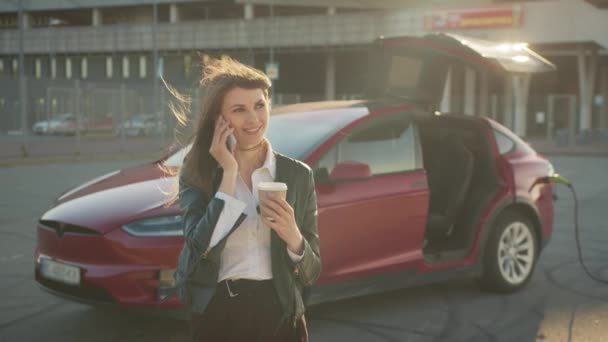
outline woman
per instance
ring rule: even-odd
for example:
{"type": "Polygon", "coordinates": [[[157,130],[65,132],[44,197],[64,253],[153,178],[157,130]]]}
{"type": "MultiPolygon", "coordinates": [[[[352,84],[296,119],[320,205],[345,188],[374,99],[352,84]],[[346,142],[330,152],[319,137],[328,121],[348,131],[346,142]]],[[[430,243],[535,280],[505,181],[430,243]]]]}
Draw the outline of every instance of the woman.
{"type": "Polygon", "coordinates": [[[206,92],[192,147],[185,159],[179,176],[179,200],[183,215],[185,244],[180,255],[176,277],[180,300],[191,309],[192,338],[196,341],[307,341],[304,313],[303,290],[318,278],[320,271],[319,241],[317,231],[317,208],[312,171],[305,164],[274,152],[264,135],[268,127],[270,106],[268,91],[271,85],[270,80],[261,72],[224,56],[205,63],[202,82],[206,92]],[[258,204],[257,183],[269,181],[284,182],[288,187],[286,199],[274,198],[258,204]]]}

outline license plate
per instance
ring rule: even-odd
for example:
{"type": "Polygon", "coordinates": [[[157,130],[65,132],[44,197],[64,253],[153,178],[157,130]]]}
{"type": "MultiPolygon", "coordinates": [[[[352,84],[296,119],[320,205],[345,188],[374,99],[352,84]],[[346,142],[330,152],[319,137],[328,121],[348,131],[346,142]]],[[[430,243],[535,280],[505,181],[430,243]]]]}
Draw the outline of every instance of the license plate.
{"type": "Polygon", "coordinates": [[[69,265],[59,262],[43,258],[41,261],[41,266],[40,270],[42,275],[43,276],[50,279],[61,282],[71,285],[80,285],[80,269],[77,267],[69,265]]]}

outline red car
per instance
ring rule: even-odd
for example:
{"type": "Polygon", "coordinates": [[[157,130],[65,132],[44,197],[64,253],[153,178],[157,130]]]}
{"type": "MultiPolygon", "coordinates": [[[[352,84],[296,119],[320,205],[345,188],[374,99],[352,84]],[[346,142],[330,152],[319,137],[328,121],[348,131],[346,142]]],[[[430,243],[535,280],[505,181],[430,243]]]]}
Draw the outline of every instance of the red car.
{"type": "MultiPolygon", "coordinates": [[[[429,108],[437,104],[445,77],[440,61],[481,57],[445,37],[382,39],[374,47],[385,60],[371,84],[377,100],[321,102],[285,106],[273,112],[267,135],[276,151],[307,162],[315,172],[319,212],[322,272],[307,301],[311,304],[463,276],[479,277],[483,286],[504,292],[520,289],[530,278],[540,253],[551,237],[553,226],[553,186],[542,181],[553,172],[551,164],[505,127],[487,118],[437,113],[429,108]],[[409,78],[401,82],[395,73],[404,73],[409,78]],[[416,49],[402,49],[403,41],[416,49]]],[[[158,165],[179,166],[187,147],[155,162],[107,174],[62,194],[40,220],[38,226],[35,277],[42,288],[58,295],[81,301],[143,307],[180,308],[181,304],[174,296],[163,302],[159,300],[173,285],[173,273],[183,242],[179,206],[163,207],[177,179],[165,177],[158,165]]]]}

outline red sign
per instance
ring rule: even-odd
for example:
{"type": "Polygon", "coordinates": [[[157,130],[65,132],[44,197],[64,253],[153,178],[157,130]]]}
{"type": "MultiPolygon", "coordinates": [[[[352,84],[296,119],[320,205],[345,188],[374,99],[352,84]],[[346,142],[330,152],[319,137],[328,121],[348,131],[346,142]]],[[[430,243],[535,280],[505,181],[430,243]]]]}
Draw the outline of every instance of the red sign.
{"type": "Polygon", "coordinates": [[[455,10],[439,11],[430,13],[425,16],[425,28],[432,30],[466,29],[483,28],[514,27],[519,27],[522,23],[522,10],[520,5],[514,5],[516,6],[502,7],[479,8],[471,9],[455,10]]]}

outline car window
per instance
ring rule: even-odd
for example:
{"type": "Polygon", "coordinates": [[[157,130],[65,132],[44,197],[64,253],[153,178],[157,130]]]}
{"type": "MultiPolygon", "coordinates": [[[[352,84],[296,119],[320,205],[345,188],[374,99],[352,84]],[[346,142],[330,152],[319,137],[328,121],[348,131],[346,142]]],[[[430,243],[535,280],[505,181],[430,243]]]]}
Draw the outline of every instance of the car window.
{"type": "Polygon", "coordinates": [[[514,149],[515,145],[515,142],[505,135],[495,130],[494,129],[494,134],[497,146],[500,154],[505,154],[510,152],[514,149]]]}
{"type": "Polygon", "coordinates": [[[408,119],[403,116],[391,116],[393,117],[379,119],[352,132],[333,147],[318,161],[316,168],[327,168],[329,174],[338,163],[349,161],[353,161],[369,165],[373,175],[380,175],[413,170],[417,168],[416,163],[416,144],[415,125],[408,119]]]}

